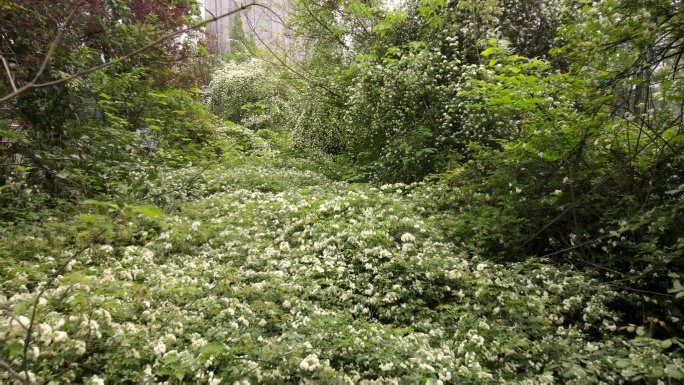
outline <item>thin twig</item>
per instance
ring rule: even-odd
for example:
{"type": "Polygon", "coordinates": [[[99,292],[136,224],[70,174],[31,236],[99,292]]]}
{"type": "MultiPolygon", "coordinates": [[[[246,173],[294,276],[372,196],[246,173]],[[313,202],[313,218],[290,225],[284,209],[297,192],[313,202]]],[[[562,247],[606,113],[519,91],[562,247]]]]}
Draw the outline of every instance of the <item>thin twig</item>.
{"type": "MultiPolygon", "coordinates": [[[[258,33],[255,33],[255,35],[262,44],[281,65],[288,70],[301,78],[308,83],[312,85],[320,88],[329,93],[333,96],[339,99],[343,99],[341,95],[322,84],[313,81],[303,74],[294,69],[290,66],[274,52],[266,42],[260,37],[258,33]]],[[[247,17],[247,23],[249,28],[254,32],[256,31],[256,26],[253,26],[247,17]]]]}
{"type": "Polygon", "coordinates": [[[610,235],[605,235],[601,237],[581,243],[581,244],[570,247],[551,253],[542,256],[541,258],[546,258],[552,256],[581,247],[590,244],[597,242],[606,238],[614,236],[609,234],[610,235]]]}
{"type": "Polygon", "coordinates": [[[305,1],[301,3],[311,17],[326,30],[331,33],[339,44],[345,49],[348,50],[350,49],[347,45],[342,39],[340,35],[331,30],[329,26],[314,15],[314,14],[307,5],[305,1]]]}
{"type": "Polygon", "coordinates": [[[16,92],[17,90],[15,83],[8,64],[4,56],[0,55],[0,60],[1,60],[13,92],[16,92]]]}
{"type": "Polygon", "coordinates": [[[25,379],[21,374],[17,372],[8,364],[4,361],[0,359],[0,367],[9,373],[11,377],[12,377],[24,384],[28,384],[28,378],[25,379]]]}
{"type": "MultiPolygon", "coordinates": [[[[249,3],[225,14],[204,21],[183,29],[166,34],[155,40],[117,59],[112,60],[57,80],[38,84],[34,81],[22,87],[16,91],[10,94],[0,98],[0,104],[4,103],[25,92],[30,89],[47,87],[64,83],[108,67],[112,65],[120,63],[138,55],[143,52],[159,44],[176,36],[202,27],[210,23],[242,11],[250,7],[255,6],[261,7],[270,10],[270,7],[255,3],[249,3]]],[[[55,49],[53,49],[47,53],[51,56],[55,49]]],[[[48,61],[49,57],[47,55],[44,63],[48,61]]]]}
{"type": "Polygon", "coordinates": [[[71,22],[80,6],[85,2],[82,0],[74,5],[73,8],[67,17],[65,22],[64,27],[59,30],[55,38],[50,45],[43,61],[40,66],[38,71],[33,79],[29,84],[35,84],[46,69],[53,56],[54,52],[59,44],[61,40],[65,30],[69,29],[71,22]]]}
{"type": "MultiPolygon", "coordinates": [[[[69,29],[71,22],[80,6],[83,4],[84,0],[82,0],[74,5],[73,8],[67,17],[64,26],[58,32],[56,36],[51,43],[38,71],[34,77],[30,82],[18,89],[15,88],[13,83],[14,89],[12,93],[0,99],[0,104],[5,102],[27,91],[32,88],[36,87],[36,83],[40,77],[47,68],[48,65],[51,60],[54,53],[61,40],[65,30],[69,29]]],[[[4,58],[2,63],[6,64],[4,58]]]]}

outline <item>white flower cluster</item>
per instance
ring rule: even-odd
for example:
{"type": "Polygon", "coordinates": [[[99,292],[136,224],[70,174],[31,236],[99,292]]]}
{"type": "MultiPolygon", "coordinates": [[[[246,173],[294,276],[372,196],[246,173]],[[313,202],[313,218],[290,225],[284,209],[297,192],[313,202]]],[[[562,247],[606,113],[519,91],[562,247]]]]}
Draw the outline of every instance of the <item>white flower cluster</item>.
{"type": "MultiPolygon", "coordinates": [[[[673,377],[680,374],[684,361],[655,344],[631,343],[618,332],[619,318],[605,306],[616,294],[591,278],[567,269],[535,264],[498,264],[468,253],[442,231],[440,211],[425,204],[446,191],[438,185],[422,184],[375,187],[334,183],[312,170],[309,163],[264,165],[262,158],[246,158],[229,170],[209,169],[190,190],[177,197],[191,197],[180,210],[161,218],[149,219],[147,243],[94,248],[99,258],[82,255],[77,265],[46,288],[47,278],[30,285],[28,272],[41,271],[40,261],[29,262],[7,273],[0,287],[0,302],[5,310],[0,317],[0,356],[15,368],[21,368],[21,357],[11,352],[22,350],[34,295],[45,287],[29,351],[31,375],[38,382],[64,381],[102,383],[122,381],[148,383],[165,381],[169,375],[188,381],[217,384],[227,380],[248,382],[405,383],[421,378],[432,383],[508,382],[551,383],[569,380],[551,367],[569,367],[581,374],[574,383],[629,381],[628,372],[615,371],[629,354],[645,363],[638,370],[667,370],[673,377]],[[97,377],[62,363],[87,360],[99,368],[97,377]]],[[[171,187],[197,172],[194,167],[160,178],[171,187]]]]}

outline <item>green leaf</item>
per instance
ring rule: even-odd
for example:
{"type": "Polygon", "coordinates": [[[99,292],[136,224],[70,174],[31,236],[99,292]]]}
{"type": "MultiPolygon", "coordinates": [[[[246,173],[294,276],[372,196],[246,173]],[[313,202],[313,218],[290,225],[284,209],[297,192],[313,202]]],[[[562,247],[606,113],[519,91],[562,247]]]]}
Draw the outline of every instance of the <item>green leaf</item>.
{"type": "Polygon", "coordinates": [[[177,362],[179,359],[179,357],[175,354],[170,354],[168,355],[162,359],[162,362],[167,365],[170,364],[177,362]]]}
{"type": "Polygon", "coordinates": [[[660,345],[663,349],[667,349],[671,347],[673,345],[672,341],[668,339],[669,340],[663,340],[660,345]]]}
{"type": "Polygon", "coordinates": [[[628,360],[618,360],[615,364],[618,369],[623,369],[628,367],[631,366],[631,362],[628,360]]]}
{"type": "Polygon", "coordinates": [[[668,364],[666,367],[670,377],[674,378],[679,380],[684,379],[684,371],[675,364],[668,364]]]}
{"type": "Polygon", "coordinates": [[[150,205],[142,205],[138,206],[129,206],[130,209],[140,214],[144,215],[148,217],[154,217],[162,215],[162,211],[158,208],[156,206],[150,205]]]}
{"type": "Polygon", "coordinates": [[[480,54],[483,56],[487,57],[496,52],[497,50],[498,49],[494,47],[490,47],[486,49],[480,54]]]}
{"type": "Polygon", "coordinates": [[[81,204],[93,205],[98,206],[106,207],[110,207],[118,210],[119,206],[116,204],[110,202],[106,202],[89,199],[88,200],[82,201],[81,204]]]}
{"type": "Polygon", "coordinates": [[[100,228],[104,229],[111,230],[114,228],[114,224],[112,222],[108,221],[96,221],[98,222],[94,222],[94,225],[100,228]]]}
{"type": "Polygon", "coordinates": [[[225,350],[224,346],[220,344],[209,344],[202,346],[198,351],[202,354],[211,353],[223,351],[225,350]]]}

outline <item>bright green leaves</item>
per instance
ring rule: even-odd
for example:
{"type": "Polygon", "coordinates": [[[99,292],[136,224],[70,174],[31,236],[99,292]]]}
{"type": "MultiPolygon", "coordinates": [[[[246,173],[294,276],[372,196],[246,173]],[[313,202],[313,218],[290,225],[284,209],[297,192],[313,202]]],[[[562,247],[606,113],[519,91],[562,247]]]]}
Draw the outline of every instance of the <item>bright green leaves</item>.
{"type": "Polygon", "coordinates": [[[122,219],[131,217],[134,214],[139,214],[149,218],[160,216],[164,213],[156,206],[148,205],[126,205],[122,207],[114,203],[90,199],[81,202],[81,205],[94,206],[96,214],[84,215],[78,216],[78,219],[88,227],[98,227],[103,229],[112,230],[115,228],[115,223],[120,222],[122,219]]]}
{"type": "Polygon", "coordinates": [[[91,199],[89,199],[84,201],[80,204],[86,205],[90,205],[102,207],[109,207],[115,210],[119,210],[119,206],[116,204],[109,202],[100,201],[91,199]]]}
{"type": "Polygon", "coordinates": [[[133,205],[131,205],[127,207],[127,208],[132,211],[139,214],[143,215],[147,217],[155,217],[159,216],[163,214],[161,210],[155,206],[149,205],[141,205],[137,206],[133,205]]]}
{"type": "Polygon", "coordinates": [[[358,17],[368,17],[373,18],[373,8],[359,1],[351,1],[348,6],[343,10],[349,12],[353,14],[358,17]]]}
{"type": "Polygon", "coordinates": [[[99,215],[82,215],[77,217],[78,219],[86,225],[86,227],[97,227],[103,229],[109,230],[113,230],[114,226],[113,221],[109,220],[107,216],[99,215]]]}
{"type": "Polygon", "coordinates": [[[681,283],[679,279],[675,279],[673,283],[673,288],[668,290],[669,293],[674,294],[677,299],[682,298],[684,297],[684,287],[681,283]]]}
{"type": "Polygon", "coordinates": [[[440,12],[440,10],[446,6],[446,0],[419,0],[419,6],[418,11],[420,16],[428,21],[428,24],[435,26],[439,25],[438,18],[434,17],[440,12]]]}
{"type": "Polygon", "coordinates": [[[502,51],[497,47],[488,47],[488,48],[481,52],[481,55],[485,57],[487,57],[495,53],[498,53],[502,51]]]}
{"type": "Polygon", "coordinates": [[[395,28],[395,25],[403,22],[407,19],[407,14],[402,11],[388,11],[385,16],[385,18],[373,26],[372,31],[377,33],[384,37],[387,32],[395,28]]]}
{"type": "Polygon", "coordinates": [[[226,350],[225,348],[222,344],[218,344],[212,343],[214,344],[207,344],[203,346],[199,349],[199,353],[202,354],[213,355],[211,354],[222,352],[226,350]]]}

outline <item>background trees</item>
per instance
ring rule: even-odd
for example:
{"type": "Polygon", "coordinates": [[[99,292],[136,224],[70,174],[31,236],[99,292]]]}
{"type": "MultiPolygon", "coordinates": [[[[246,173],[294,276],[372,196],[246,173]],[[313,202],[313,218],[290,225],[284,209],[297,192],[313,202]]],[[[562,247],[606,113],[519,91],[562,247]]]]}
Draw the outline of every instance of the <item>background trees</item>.
{"type": "MultiPolygon", "coordinates": [[[[151,154],[151,146],[171,150],[182,147],[186,152],[195,143],[204,143],[211,137],[210,118],[197,103],[197,86],[203,83],[201,35],[193,32],[170,39],[129,59],[73,81],[61,83],[61,79],[125,56],[163,36],[175,33],[198,21],[198,3],[189,0],[149,1],[3,1],[0,25],[0,50],[4,64],[0,93],[4,97],[27,85],[42,84],[2,103],[2,137],[0,179],[3,206],[29,211],[45,205],[49,197],[79,197],[115,191],[129,182],[118,178],[135,170],[148,169],[154,157],[164,157],[163,151],[151,154]],[[33,191],[33,196],[27,198],[26,191],[33,191]]],[[[4,218],[11,218],[17,212],[11,212],[4,218]]]]}
{"type": "MultiPolygon", "coordinates": [[[[237,22],[232,35],[236,49],[224,60],[206,60],[199,35],[163,39],[186,29],[197,17],[196,5],[189,1],[2,1],[0,32],[3,70],[0,163],[0,221],[11,242],[0,244],[0,266],[13,308],[1,308],[8,334],[0,334],[2,355],[29,377],[29,363],[48,379],[73,370],[56,361],[88,361],[71,372],[75,381],[104,373],[113,379],[125,370],[131,381],[185,379],[200,364],[207,373],[238,381],[258,367],[277,383],[284,379],[332,381],[353,372],[356,379],[378,379],[388,373],[404,380],[450,379],[455,366],[465,381],[599,382],[681,380],[684,223],[682,48],[681,4],[669,1],[423,0],[401,4],[334,0],[295,2],[290,24],[304,49],[292,56],[267,48],[268,55],[245,50],[251,43],[237,22]],[[29,350],[32,332],[17,323],[53,283],[70,291],[71,280],[94,280],[110,298],[115,327],[101,311],[104,331],[122,338],[82,347],[81,306],[64,306],[58,290],[45,310],[70,321],[71,350],[61,357],[51,335],[41,341],[51,359],[29,350]],[[122,270],[112,279],[141,284],[118,261],[128,257],[131,268],[149,277],[158,261],[179,284],[171,288],[161,279],[147,280],[139,298],[151,297],[150,311],[173,322],[137,318],[141,310],[118,305],[129,293],[98,278],[113,268],[122,270]],[[156,330],[155,341],[134,338],[142,355],[110,360],[133,339],[113,330],[133,321],[156,330]],[[244,301],[243,329],[205,289],[220,297],[240,296],[244,301]],[[357,357],[370,356],[349,323],[389,348],[360,363],[357,357]],[[313,314],[332,333],[306,345],[313,332],[294,331],[311,320],[313,314]],[[208,296],[206,312],[178,315],[168,309],[199,303],[197,293],[208,296]],[[209,260],[231,283],[222,289],[203,270],[209,260]],[[419,346],[440,349],[428,363],[409,359],[419,346]],[[173,220],[144,219],[136,214],[161,214],[150,203],[163,207],[173,220]],[[82,254],[85,268],[56,280],[82,254]],[[194,334],[167,338],[178,326],[190,324],[194,334]],[[304,298],[295,318],[290,310],[295,296],[304,298]],[[209,356],[222,361],[223,373],[206,363],[209,356]],[[348,183],[332,183],[323,173],[348,183]],[[138,49],[159,40],[153,50],[138,49]]],[[[84,289],[73,294],[89,306],[97,301],[84,289]]]]}
{"type": "Polygon", "coordinates": [[[335,2],[301,4],[294,24],[315,33],[317,48],[307,63],[315,80],[307,83],[301,97],[302,120],[297,121],[295,135],[302,146],[316,146],[356,166],[347,178],[358,181],[417,182],[430,175],[452,186],[446,197],[459,203],[442,205],[445,229],[456,242],[499,261],[524,260],[534,256],[589,271],[622,291],[624,297],[614,305],[633,323],[648,322],[662,334],[674,333],[677,326],[656,324],[646,319],[683,318],[675,297],[684,262],[681,256],[682,159],[681,10],[677,2],[612,0],[592,2],[527,1],[432,1],[424,0],[389,9],[379,4],[335,2]],[[314,84],[323,84],[335,92],[319,97],[314,84]]]}

